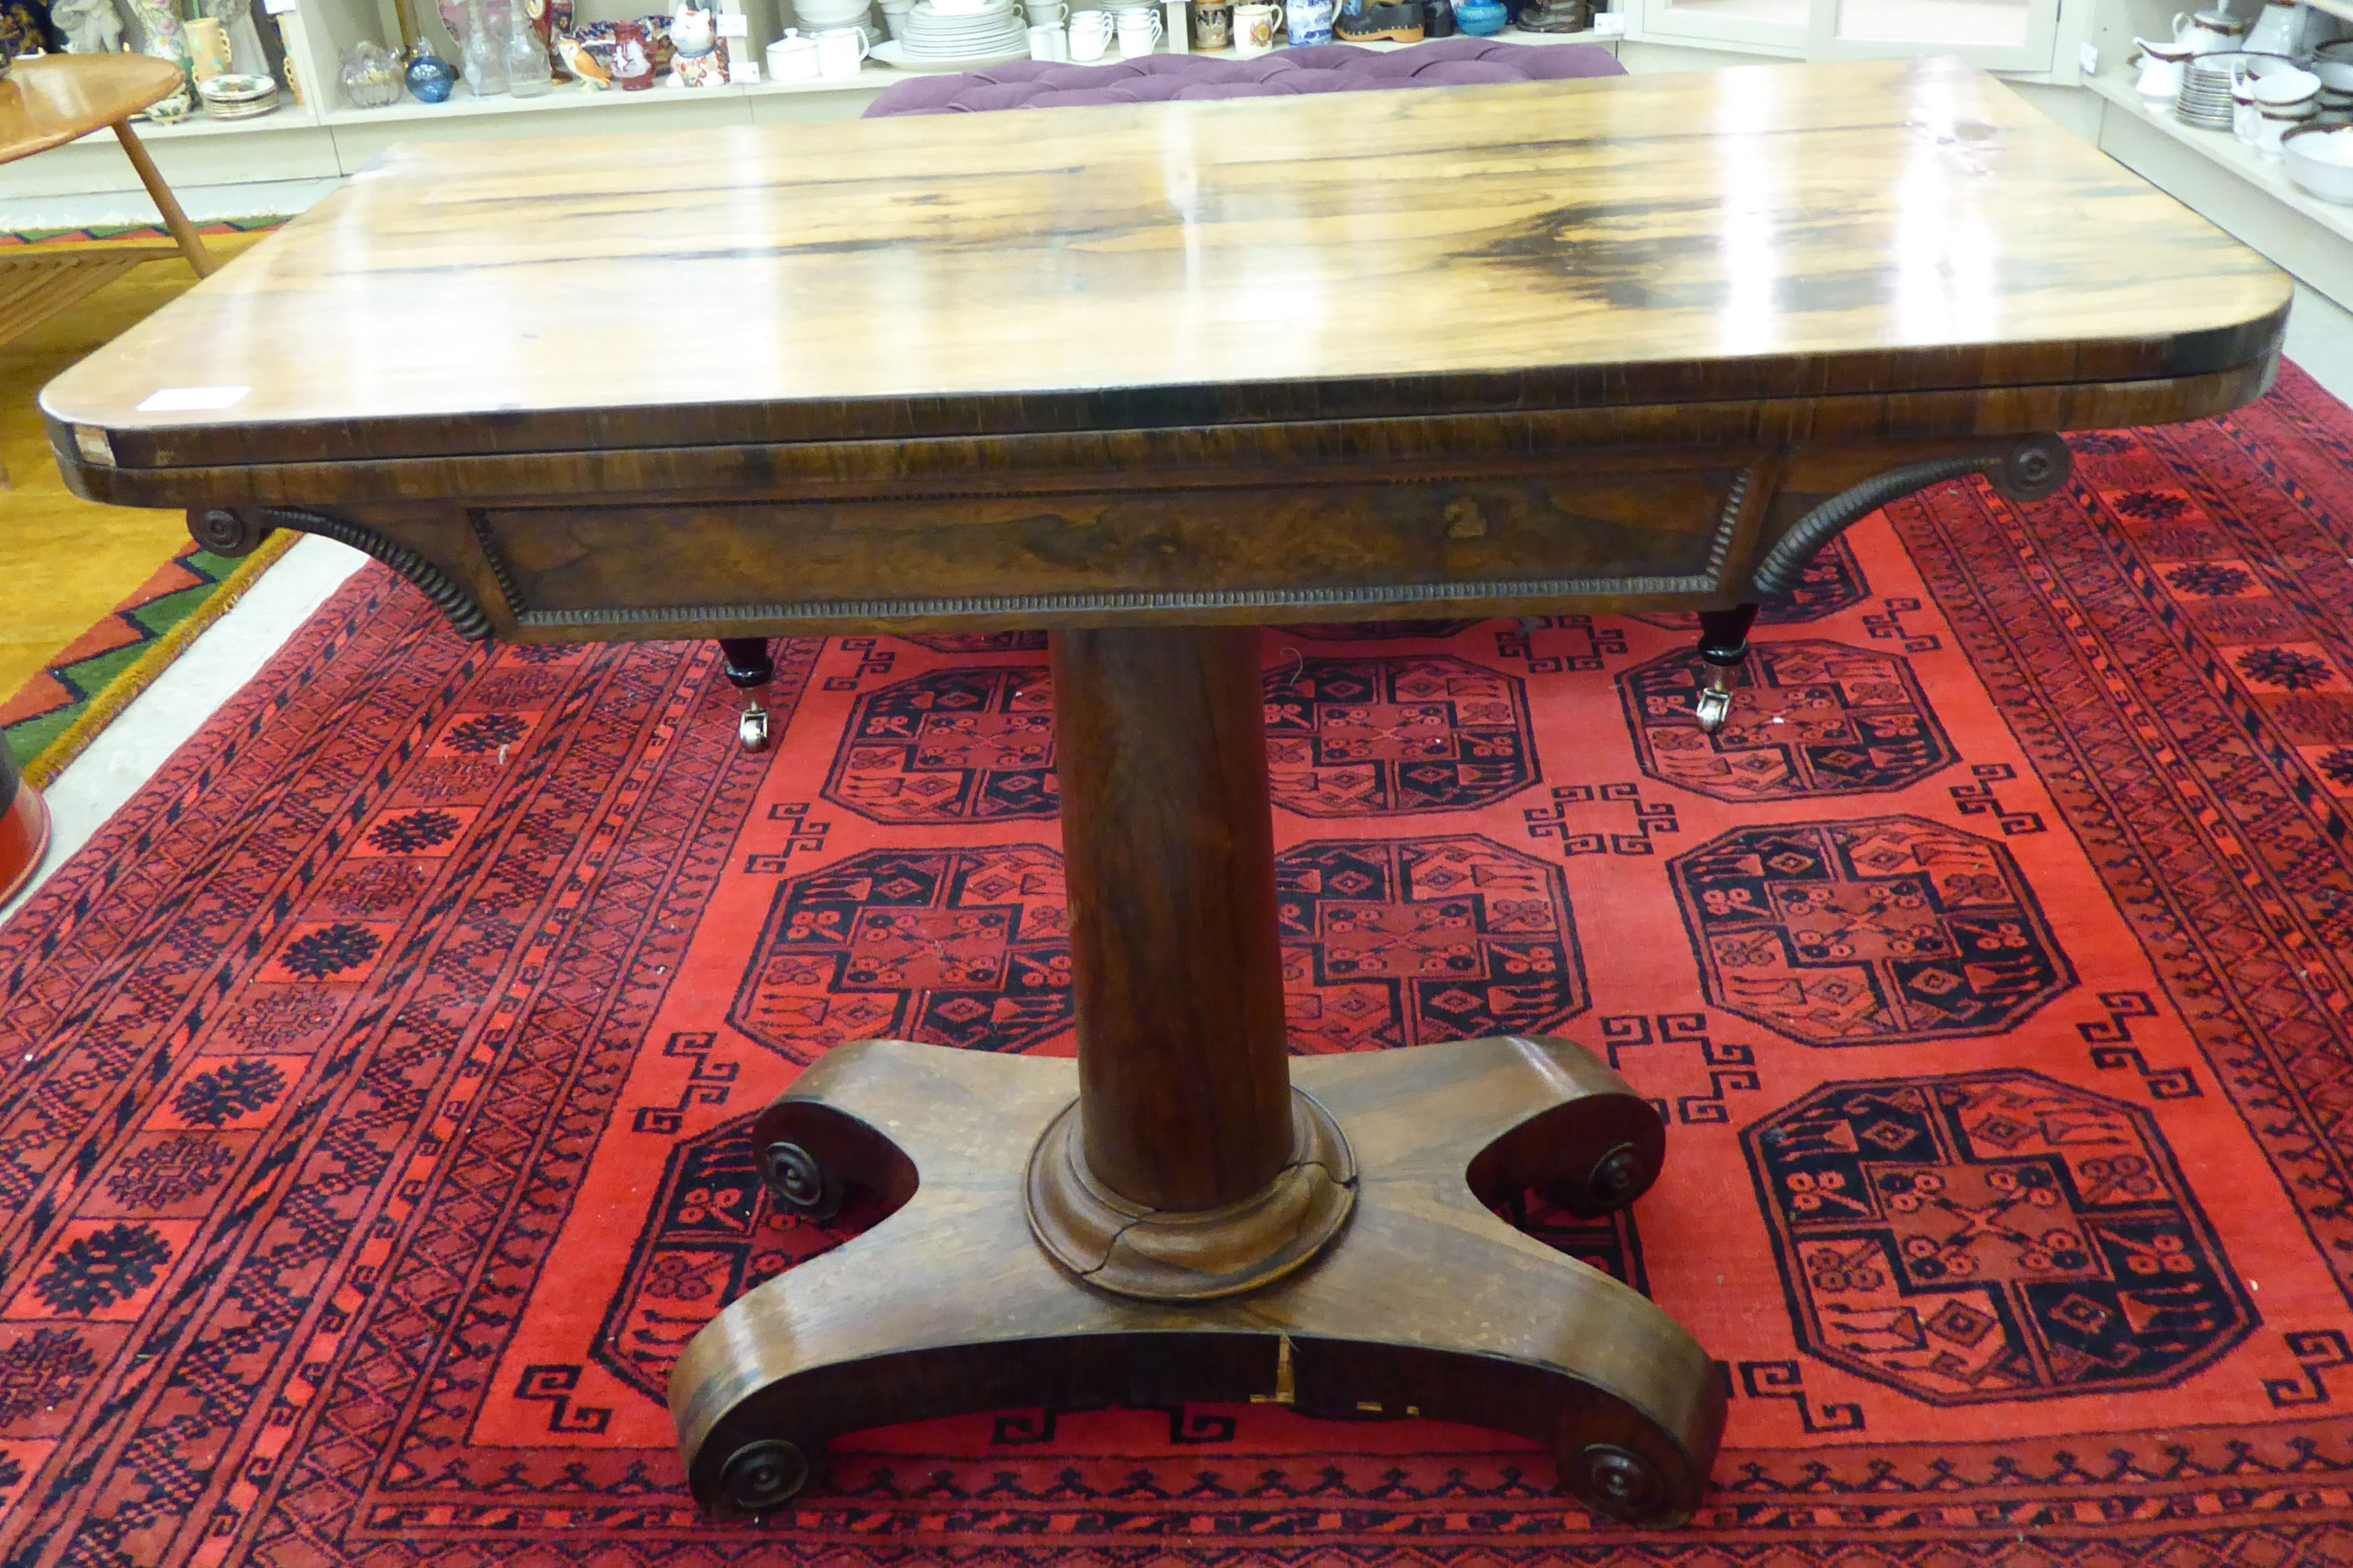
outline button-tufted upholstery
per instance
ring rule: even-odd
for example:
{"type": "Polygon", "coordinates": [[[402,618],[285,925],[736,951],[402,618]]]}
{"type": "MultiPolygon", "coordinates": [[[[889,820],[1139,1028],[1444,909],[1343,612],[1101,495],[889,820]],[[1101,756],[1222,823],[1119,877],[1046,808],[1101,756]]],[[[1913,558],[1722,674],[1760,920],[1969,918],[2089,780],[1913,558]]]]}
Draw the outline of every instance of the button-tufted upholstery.
{"type": "Polygon", "coordinates": [[[1221,99],[1617,76],[1625,70],[1607,49],[1587,45],[1516,45],[1461,37],[1384,52],[1342,44],[1288,48],[1245,61],[1222,56],[1155,55],[1098,66],[1015,60],[961,74],[914,77],[888,88],[865,111],[867,117],[1187,100],[1221,99]]]}

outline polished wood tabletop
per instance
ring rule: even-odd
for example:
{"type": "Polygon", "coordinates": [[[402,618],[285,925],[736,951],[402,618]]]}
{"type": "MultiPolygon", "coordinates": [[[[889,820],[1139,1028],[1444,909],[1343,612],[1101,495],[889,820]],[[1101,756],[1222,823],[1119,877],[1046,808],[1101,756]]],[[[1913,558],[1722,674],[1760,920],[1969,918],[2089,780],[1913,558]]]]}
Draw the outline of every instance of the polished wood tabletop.
{"type": "Polygon", "coordinates": [[[0,79],[0,163],[15,161],[71,142],[90,132],[116,123],[165,98],[185,85],[182,72],[168,61],[138,53],[79,56],[60,55],[17,61],[5,81],[0,79]]]}
{"type": "Polygon", "coordinates": [[[56,381],[42,398],[53,421],[106,434],[113,465],[140,468],[1170,426],[2105,382],[2198,374],[2256,363],[2272,348],[2289,294],[2285,277],[1971,67],[1934,59],[1786,66],[1472,89],[942,116],[675,134],[399,146],[268,243],[56,381]],[[157,392],[237,388],[228,406],[153,405],[157,392]]]}

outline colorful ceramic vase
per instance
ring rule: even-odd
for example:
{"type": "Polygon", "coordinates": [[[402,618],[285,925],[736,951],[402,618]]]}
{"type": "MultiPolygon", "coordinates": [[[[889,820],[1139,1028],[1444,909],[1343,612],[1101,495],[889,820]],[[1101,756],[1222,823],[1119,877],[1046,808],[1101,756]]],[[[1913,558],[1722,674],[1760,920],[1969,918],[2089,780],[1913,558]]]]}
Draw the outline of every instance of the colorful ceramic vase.
{"type": "Polygon", "coordinates": [[[1452,0],[1456,22],[1461,32],[1474,37],[1491,37],[1502,31],[1508,19],[1508,9],[1502,0],[1452,0]]]}
{"type": "Polygon", "coordinates": [[[231,47],[227,29],[221,20],[207,16],[190,19],[183,25],[191,59],[191,75],[199,85],[231,71],[231,47]]]}
{"type": "Polygon", "coordinates": [[[613,75],[617,85],[626,90],[645,90],[654,86],[655,69],[652,47],[647,29],[638,21],[620,21],[614,24],[613,75]]]}
{"type": "Polygon", "coordinates": [[[187,84],[193,61],[177,12],[168,0],[132,0],[132,14],[140,34],[140,52],[168,61],[178,68],[183,79],[183,89],[144,110],[145,119],[157,123],[171,123],[185,119],[194,106],[193,92],[187,84]]]}

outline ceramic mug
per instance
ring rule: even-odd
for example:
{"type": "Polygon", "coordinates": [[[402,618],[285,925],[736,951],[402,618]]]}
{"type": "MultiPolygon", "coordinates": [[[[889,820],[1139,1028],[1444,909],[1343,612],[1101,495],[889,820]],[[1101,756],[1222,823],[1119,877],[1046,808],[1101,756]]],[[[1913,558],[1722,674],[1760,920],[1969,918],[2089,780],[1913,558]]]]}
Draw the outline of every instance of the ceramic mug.
{"type": "Polygon", "coordinates": [[[1293,47],[1333,43],[1333,22],[1338,8],[1335,0],[1287,0],[1288,38],[1293,47]]]}
{"type": "Polygon", "coordinates": [[[1049,62],[1061,62],[1070,59],[1070,48],[1067,37],[1059,26],[1041,25],[1029,27],[1028,31],[1030,58],[1034,60],[1049,62]]]}
{"type": "Polygon", "coordinates": [[[1192,0],[1192,41],[1194,48],[1203,51],[1216,51],[1227,49],[1231,44],[1232,0],[1192,0]]]}
{"type": "Polygon", "coordinates": [[[868,54],[869,47],[862,29],[853,27],[827,30],[817,34],[815,38],[818,77],[826,79],[841,79],[856,76],[868,54]]]}
{"type": "Polygon", "coordinates": [[[1069,31],[1071,58],[1077,61],[1094,61],[1101,58],[1109,41],[1113,23],[1107,14],[1097,10],[1077,12],[1071,20],[1069,31]]]}
{"type": "Polygon", "coordinates": [[[1233,49],[1237,58],[1249,59],[1272,51],[1277,29],[1282,26],[1285,12],[1281,4],[1245,3],[1234,5],[1232,17],[1233,49]]]}
{"type": "Polygon", "coordinates": [[[818,49],[814,38],[801,36],[797,29],[791,29],[766,47],[765,55],[770,79],[779,81],[813,79],[818,73],[818,49]]]}

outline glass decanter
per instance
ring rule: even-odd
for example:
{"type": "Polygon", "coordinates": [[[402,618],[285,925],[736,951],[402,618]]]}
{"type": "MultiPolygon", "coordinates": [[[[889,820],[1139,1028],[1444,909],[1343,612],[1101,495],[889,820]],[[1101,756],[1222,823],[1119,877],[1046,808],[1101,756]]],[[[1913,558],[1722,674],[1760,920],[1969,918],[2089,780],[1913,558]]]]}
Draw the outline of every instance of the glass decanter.
{"type": "Polygon", "coordinates": [[[478,99],[507,92],[509,87],[507,39],[492,24],[487,0],[466,0],[467,28],[462,48],[462,71],[469,87],[478,99]]]}
{"type": "Polygon", "coordinates": [[[506,59],[510,92],[516,98],[534,97],[549,92],[553,84],[553,69],[546,43],[543,40],[527,0],[509,0],[506,59]]]}

